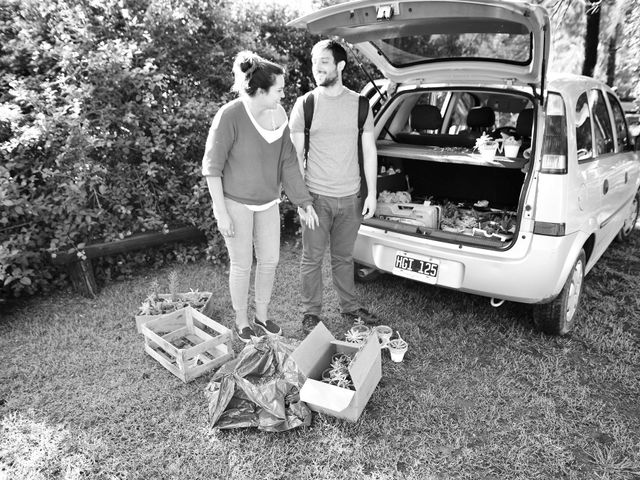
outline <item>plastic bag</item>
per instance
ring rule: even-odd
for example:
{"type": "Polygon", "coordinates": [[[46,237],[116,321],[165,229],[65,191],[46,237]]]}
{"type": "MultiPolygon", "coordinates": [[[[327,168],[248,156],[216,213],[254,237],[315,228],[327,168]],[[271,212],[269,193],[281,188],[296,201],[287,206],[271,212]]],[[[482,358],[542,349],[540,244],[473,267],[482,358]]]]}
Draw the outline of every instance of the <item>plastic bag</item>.
{"type": "Polygon", "coordinates": [[[215,373],[207,387],[205,394],[209,401],[209,410],[210,420],[213,426],[222,429],[246,427],[256,427],[261,430],[274,432],[289,430],[302,425],[308,426],[311,422],[311,412],[306,404],[299,399],[299,391],[306,379],[290,355],[295,348],[281,338],[264,336],[246,345],[237,357],[224,365],[215,373]]]}

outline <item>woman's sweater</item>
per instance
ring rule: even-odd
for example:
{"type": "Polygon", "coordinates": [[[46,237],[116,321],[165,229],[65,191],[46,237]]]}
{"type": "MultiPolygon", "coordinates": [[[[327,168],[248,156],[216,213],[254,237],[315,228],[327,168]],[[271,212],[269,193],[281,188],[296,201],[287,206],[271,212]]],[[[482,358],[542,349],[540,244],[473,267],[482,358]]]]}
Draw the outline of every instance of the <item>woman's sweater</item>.
{"type": "Polygon", "coordinates": [[[312,199],[304,183],[298,164],[296,152],[291,140],[288,126],[284,127],[282,136],[277,140],[270,143],[266,141],[253,124],[241,100],[237,99],[223,106],[214,117],[208,136],[202,164],[202,175],[207,176],[215,176],[222,177],[223,192],[225,196],[235,201],[249,205],[262,205],[280,197],[280,183],[284,187],[285,193],[294,204],[306,207],[312,203],[312,199]]]}

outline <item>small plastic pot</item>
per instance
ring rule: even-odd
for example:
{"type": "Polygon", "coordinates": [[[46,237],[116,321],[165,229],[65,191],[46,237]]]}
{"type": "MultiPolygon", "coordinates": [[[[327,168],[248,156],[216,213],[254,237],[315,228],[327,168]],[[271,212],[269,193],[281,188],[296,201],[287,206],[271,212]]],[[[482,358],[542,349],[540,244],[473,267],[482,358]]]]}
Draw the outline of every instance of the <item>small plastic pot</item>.
{"type": "Polygon", "coordinates": [[[387,347],[389,350],[392,361],[397,362],[402,362],[405,354],[408,348],[407,342],[401,339],[393,339],[388,342],[387,347]]]}

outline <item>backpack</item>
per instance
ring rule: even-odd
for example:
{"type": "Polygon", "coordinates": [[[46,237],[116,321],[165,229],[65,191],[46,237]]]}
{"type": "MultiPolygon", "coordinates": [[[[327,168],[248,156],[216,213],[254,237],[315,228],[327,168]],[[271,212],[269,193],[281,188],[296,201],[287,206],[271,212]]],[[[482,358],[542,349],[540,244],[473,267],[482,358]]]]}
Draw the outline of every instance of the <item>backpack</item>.
{"type": "MultiPolygon", "coordinates": [[[[365,96],[359,95],[358,120],[358,158],[361,181],[361,198],[364,199],[367,194],[366,180],[364,174],[362,140],[361,140],[364,124],[368,115],[369,107],[369,101],[365,96]]],[[[314,109],[314,97],[312,92],[308,92],[303,99],[303,103],[304,121],[305,125],[304,130],[304,161],[303,165],[305,169],[307,164],[309,149],[310,131],[314,109]]]]}

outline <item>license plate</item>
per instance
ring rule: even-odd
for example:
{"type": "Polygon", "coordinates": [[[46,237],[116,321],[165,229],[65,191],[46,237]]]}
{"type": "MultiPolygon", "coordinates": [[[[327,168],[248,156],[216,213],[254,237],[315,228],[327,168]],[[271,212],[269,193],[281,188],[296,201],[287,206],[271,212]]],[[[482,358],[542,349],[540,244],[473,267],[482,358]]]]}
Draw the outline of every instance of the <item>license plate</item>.
{"type": "Polygon", "coordinates": [[[439,261],[433,258],[418,255],[402,251],[397,251],[393,271],[394,274],[420,281],[426,283],[435,284],[437,281],[439,266],[439,261]]]}

